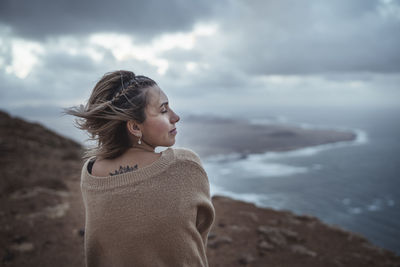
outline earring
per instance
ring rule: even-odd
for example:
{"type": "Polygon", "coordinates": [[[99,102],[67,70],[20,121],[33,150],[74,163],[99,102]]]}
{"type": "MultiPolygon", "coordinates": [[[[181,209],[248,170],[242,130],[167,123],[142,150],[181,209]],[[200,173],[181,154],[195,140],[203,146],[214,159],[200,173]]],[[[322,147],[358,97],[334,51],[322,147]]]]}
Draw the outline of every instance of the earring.
{"type": "Polygon", "coordinates": [[[142,142],[141,141],[141,137],[143,136],[139,135],[134,135],[139,138],[138,141],[139,146],[142,142]]]}

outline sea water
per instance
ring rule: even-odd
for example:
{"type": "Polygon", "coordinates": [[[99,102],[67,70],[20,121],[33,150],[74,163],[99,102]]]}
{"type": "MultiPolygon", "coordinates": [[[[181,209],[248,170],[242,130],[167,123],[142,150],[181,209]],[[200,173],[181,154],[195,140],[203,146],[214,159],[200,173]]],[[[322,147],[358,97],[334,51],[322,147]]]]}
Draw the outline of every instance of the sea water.
{"type": "MultiPolygon", "coordinates": [[[[254,203],[258,206],[279,209],[290,210],[297,214],[309,214],[317,217],[327,223],[337,225],[345,229],[362,234],[374,244],[391,250],[400,255],[400,113],[398,109],[336,109],[332,110],[294,109],[260,111],[247,115],[248,122],[259,124],[274,124],[278,123],[293,124],[303,127],[346,130],[355,132],[357,136],[356,140],[349,142],[341,142],[285,152],[269,152],[262,154],[252,154],[245,158],[235,154],[213,156],[205,159],[204,164],[210,180],[212,195],[223,195],[254,203]]],[[[243,142],[253,142],[244,138],[243,142]]]]}

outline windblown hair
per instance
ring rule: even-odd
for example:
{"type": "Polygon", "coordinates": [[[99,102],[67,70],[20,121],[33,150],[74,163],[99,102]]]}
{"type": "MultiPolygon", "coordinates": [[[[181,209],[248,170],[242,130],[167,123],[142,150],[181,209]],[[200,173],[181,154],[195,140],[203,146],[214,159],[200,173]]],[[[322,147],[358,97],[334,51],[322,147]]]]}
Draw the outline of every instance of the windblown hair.
{"type": "Polygon", "coordinates": [[[97,141],[95,148],[87,148],[83,156],[84,159],[95,156],[101,159],[112,159],[121,155],[132,145],[127,131],[126,124],[127,120],[134,120],[139,123],[143,123],[146,119],[145,108],[148,102],[147,95],[148,88],[157,85],[155,81],[145,76],[136,76],[133,72],[121,70],[107,73],[96,84],[86,105],[81,105],[65,109],[64,113],[78,117],[75,121],[77,128],[88,132],[91,140],[97,141]]]}

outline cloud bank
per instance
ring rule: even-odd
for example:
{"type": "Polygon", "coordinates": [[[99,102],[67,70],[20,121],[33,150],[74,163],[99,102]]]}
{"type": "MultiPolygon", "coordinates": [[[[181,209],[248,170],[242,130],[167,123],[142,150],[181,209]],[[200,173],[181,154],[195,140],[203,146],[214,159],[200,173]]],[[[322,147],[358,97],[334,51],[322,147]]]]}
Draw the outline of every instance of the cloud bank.
{"type": "Polygon", "coordinates": [[[167,93],[177,108],[185,112],[214,112],[234,110],[240,104],[248,107],[279,106],[399,106],[400,88],[400,1],[390,0],[319,1],[314,0],[303,3],[296,1],[253,1],[235,0],[213,1],[126,1],[37,1],[5,0],[0,3],[0,105],[7,109],[30,107],[64,107],[82,103],[87,99],[94,84],[106,72],[119,69],[127,69],[154,78],[167,93]]]}

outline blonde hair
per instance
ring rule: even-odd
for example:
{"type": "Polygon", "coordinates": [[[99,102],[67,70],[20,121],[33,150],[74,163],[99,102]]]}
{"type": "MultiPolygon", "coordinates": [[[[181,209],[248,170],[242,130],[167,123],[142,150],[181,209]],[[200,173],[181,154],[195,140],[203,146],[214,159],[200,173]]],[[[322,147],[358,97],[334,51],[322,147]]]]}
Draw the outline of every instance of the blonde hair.
{"type": "Polygon", "coordinates": [[[86,105],[82,105],[64,109],[64,113],[78,117],[75,121],[76,127],[89,133],[90,139],[96,141],[96,146],[93,148],[87,148],[84,153],[83,158],[86,159],[92,156],[95,156],[101,159],[112,159],[117,157],[122,154],[132,145],[127,131],[126,124],[127,120],[133,120],[139,123],[143,123],[146,119],[145,110],[147,103],[147,89],[157,85],[155,81],[145,76],[136,76],[133,72],[121,70],[107,73],[97,82],[86,105]]]}

